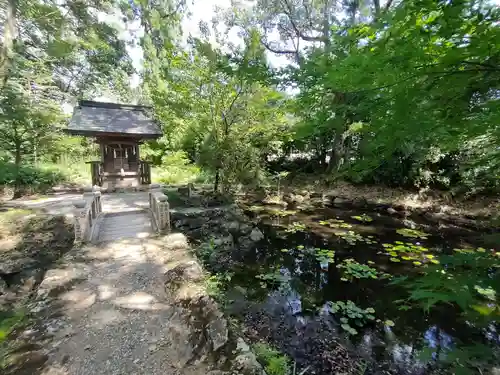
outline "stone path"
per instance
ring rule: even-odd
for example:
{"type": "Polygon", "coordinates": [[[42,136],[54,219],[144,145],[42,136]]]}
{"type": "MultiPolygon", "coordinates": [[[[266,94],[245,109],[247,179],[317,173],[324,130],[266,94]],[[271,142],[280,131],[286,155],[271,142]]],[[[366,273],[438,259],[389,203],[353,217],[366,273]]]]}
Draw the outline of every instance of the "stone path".
{"type": "Polygon", "coordinates": [[[163,238],[127,239],[83,248],[64,266],[49,273],[39,289],[39,295],[62,288],[60,284],[72,285],[68,290],[58,296],[56,305],[60,305],[59,317],[52,324],[57,326],[53,348],[52,365],[44,370],[43,375],[69,374],[77,375],[172,374],[201,375],[210,372],[203,364],[189,365],[183,358],[183,345],[172,341],[172,333],[178,331],[181,336],[186,329],[175,316],[175,308],[169,304],[163,284],[165,271],[180,261],[178,249],[186,249],[188,245],[183,234],[173,234],[163,238]]]}
{"type": "MultiPolygon", "coordinates": [[[[37,199],[22,199],[14,201],[8,201],[3,204],[8,207],[41,209],[50,214],[71,214],[74,210],[73,204],[82,199],[82,194],[61,194],[37,199]]],[[[147,192],[129,192],[125,193],[111,193],[102,195],[103,212],[113,213],[129,211],[135,211],[139,209],[147,208],[149,204],[147,192]]]]}

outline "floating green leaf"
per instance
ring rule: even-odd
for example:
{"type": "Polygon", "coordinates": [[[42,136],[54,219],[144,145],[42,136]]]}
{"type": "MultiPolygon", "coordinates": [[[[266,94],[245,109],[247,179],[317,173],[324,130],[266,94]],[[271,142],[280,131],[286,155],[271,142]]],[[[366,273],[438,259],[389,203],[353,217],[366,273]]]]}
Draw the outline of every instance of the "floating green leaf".
{"type": "Polygon", "coordinates": [[[352,216],[350,217],[361,222],[366,222],[364,223],[371,222],[374,220],[371,217],[365,214],[361,214],[363,215],[356,216],[352,216]]]}
{"type": "Polygon", "coordinates": [[[407,237],[413,238],[426,239],[428,238],[428,234],[424,232],[413,229],[405,228],[401,228],[396,231],[396,232],[401,235],[407,237]]]}

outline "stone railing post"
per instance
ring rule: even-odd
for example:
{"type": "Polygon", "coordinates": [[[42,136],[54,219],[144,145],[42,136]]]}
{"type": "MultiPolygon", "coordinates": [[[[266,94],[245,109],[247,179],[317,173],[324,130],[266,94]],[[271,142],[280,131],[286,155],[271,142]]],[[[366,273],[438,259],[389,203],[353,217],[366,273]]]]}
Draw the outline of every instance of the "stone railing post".
{"type": "Polygon", "coordinates": [[[154,221],[158,231],[163,231],[165,230],[170,231],[170,219],[168,198],[161,190],[161,186],[158,184],[151,184],[149,190],[149,207],[152,213],[154,221]]]}
{"type": "Polygon", "coordinates": [[[76,243],[80,243],[85,240],[86,224],[86,212],[85,208],[87,204],[86,200],[75,201],[74,204],[75,208],[74,213],[75,240],[76,243]]]}
{"type": "Polygon", "coordinates": [[[75,242],[86,242],[91,240],[92,230],[95,223],[96,219],[102,211],[101,195],[99,187],[96,186],[92,187],[88,187],[84,188],[83,199],[74,203],[75,209],[74,217],[75,229],[75,242]]]}

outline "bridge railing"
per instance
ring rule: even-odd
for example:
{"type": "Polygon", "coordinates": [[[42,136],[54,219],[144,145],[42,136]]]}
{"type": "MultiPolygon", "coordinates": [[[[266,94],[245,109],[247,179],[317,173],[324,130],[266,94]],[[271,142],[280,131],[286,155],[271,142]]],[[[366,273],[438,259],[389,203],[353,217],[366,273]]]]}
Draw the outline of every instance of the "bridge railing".
{"type": "Polygon", "coordinates": [[[149,207],[151,211],[154,224],[158,232],[165,231],[170,231],[170,216],[168,198],[161,190],[160,185],[156,184],[150,185],[149,198],[149,207]]]}
{"type": "Polygon", "coordinates": [[[75,224],[75,240],[78,242],[89,242],[92,238],[93,233],[97,219],[102,212],[101,193],[99,187],[94,186],[93,188],[86,188],[83,195],[83,199],[74,203],[76,208],[74,216],[75,224]]]}

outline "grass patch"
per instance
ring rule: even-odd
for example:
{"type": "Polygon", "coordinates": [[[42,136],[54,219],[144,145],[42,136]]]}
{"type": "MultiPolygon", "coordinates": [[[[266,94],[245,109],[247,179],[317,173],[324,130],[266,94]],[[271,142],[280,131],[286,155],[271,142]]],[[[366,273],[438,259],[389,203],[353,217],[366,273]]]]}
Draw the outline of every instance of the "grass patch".
{"type": "Polygon", "coordinates": [[[288,357],[277,350],[271,347],[265,343],[258,343],[253,345],[253,349],[258,361],[262,364],[265,368],[266,373],[270,375],[286,375],[290,373],[290,367],[289,363],[290,361],[288,357]]]}
{"type": "Polygon", "coordinates": [[[15,311],[0,311],[0,344],[3,344],[5,342],[12,331],[27,321],[27,316],[24,310],[20,309],[15,311]]]}

